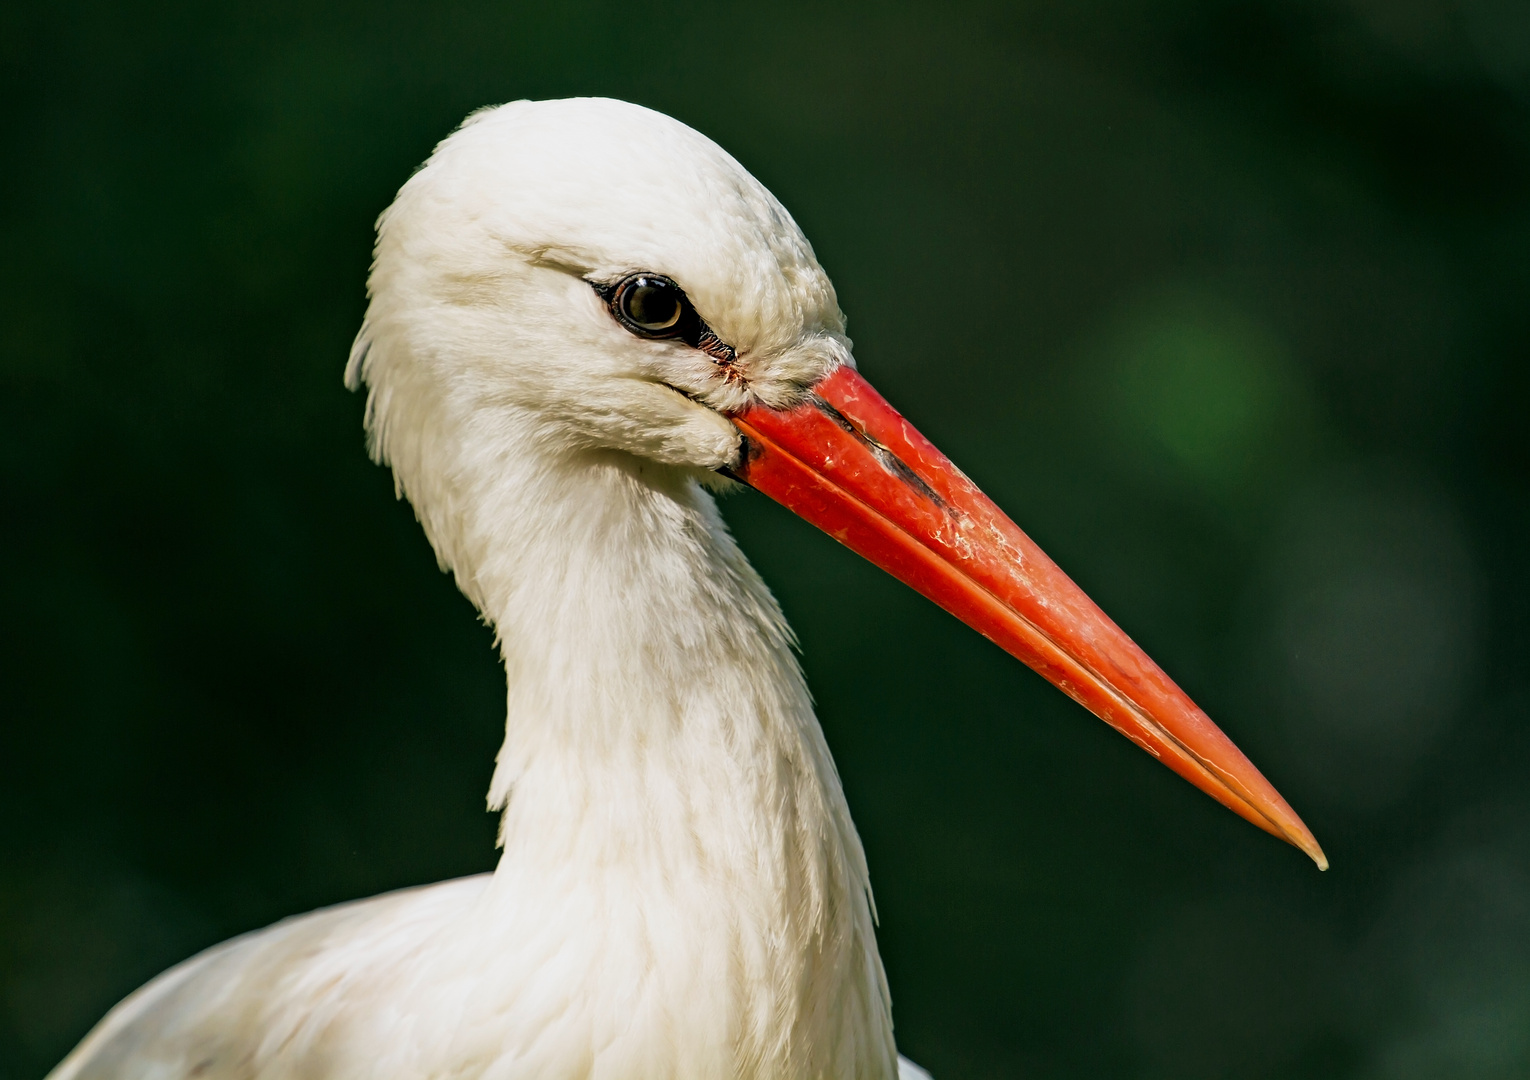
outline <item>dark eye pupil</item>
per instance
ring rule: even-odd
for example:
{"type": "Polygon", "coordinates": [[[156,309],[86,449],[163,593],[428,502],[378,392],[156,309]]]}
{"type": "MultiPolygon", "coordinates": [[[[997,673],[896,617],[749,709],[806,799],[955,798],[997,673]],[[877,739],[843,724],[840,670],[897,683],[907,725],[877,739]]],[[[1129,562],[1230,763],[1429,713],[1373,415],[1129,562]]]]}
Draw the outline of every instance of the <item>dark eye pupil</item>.
{"type": "Polygon", "coordinates": [[[683,301],[679,290],[668,282],[646,278],[638,278],[624,289],[621,300],[623,313],[636,326],[648,332],[660,332],[674,327],[680,320],[683,313],[683,301]]]}

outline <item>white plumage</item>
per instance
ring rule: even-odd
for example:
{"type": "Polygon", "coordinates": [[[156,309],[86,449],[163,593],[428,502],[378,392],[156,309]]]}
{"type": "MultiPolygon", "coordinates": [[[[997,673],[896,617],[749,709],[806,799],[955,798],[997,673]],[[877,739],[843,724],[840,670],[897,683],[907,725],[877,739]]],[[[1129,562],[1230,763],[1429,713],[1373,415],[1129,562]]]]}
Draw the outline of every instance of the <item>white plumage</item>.
{"type": "Polygon", "coordinates": [[[212,1080],[515,1078],[889,1077],[919,1073],[895,1055],[887,987],[876,950],[865,860],[776,603],[730,538],[707,490],[739,453],[739,430],[721,414],[753,398],[783,406],[835,366],[852,363],[833,289],[788,213],[715,144],[673,120],[630,104],[590,99],[508,105],[474,114],[404,186],[380,222],[369,310],[346,375],[351,386],[367,385],[370,445],[414,507],[441,561],[497,631],[508,677],[507,731],[488,799],[503,810],[502,857],[495,873],[323,910],[223,944],[168,972],[119,1005],[52,1075],[57,1080],[202,1077],[212,1080]],[[645,340],[621,328],[591,286],[640,269],[673,276],[738,358],[737,378],[720,378],[713,359],[678,342],[645,340]]]}
{"type": "Polygon", "coordinates": [[[708,491],[740,479],[777,499],[971,624],[1213,798],[1328,865],[1311,831],[1225,735],[1041,550],[856,373],[832,287],[788,213],[714,143],[669,118],[620,102],[585,99],[508,105],[473,115],[404,186],[380,222],[369,309],[346,371],[349,386],[367,386],[369,445],[413,505],[440,560],[498,633],[508,681],[507,729],[488,799],[502,814],[502,859],[493,875],[390,895],[305,916],[217,947],[164,975],[116,1008],[54,1073],[55,1080],[545,1080],[886,1079],[924,1075],[895,1053],[888,991],[876,947],[866,862],[777,604],[729,536],[708,491]]]}

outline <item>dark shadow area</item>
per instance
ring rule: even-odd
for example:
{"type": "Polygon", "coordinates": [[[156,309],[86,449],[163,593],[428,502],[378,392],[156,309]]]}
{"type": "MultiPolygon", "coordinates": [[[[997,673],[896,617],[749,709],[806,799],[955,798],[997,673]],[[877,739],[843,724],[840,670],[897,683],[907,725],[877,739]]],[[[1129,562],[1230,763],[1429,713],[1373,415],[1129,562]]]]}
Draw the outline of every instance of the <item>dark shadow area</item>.
{"type": "Polygon", "coordinates": [[[204,945],[320,905],[493,867],[495,822],[482,805],[503,721],[503,682],[490,639],[361,445],[361,403],[340,377],[362,311],[373,220],[418,161],[473,107],[516,98],[611,94],[667,111],[716,139],[773,189],[800,221],[840,291],[862,370],[1030,532],[1233,736],[1305,817],[1334,862],[1327,875],[1194,791],[969,630],[758,495],[733,496],[724,510],[800,633],[809,678],[870,857],[901,1048],[941,1080],[983,1077],[1502,1080],[1530,1075],[1530,261],[1530,10],[1508,0],[1200,0],[941,5],[442,3],[98,4],[66,1],[0,10],[0,484],[6,507],[0,535],[0,1080],[40,1078],[123,993],[204,945]]]}

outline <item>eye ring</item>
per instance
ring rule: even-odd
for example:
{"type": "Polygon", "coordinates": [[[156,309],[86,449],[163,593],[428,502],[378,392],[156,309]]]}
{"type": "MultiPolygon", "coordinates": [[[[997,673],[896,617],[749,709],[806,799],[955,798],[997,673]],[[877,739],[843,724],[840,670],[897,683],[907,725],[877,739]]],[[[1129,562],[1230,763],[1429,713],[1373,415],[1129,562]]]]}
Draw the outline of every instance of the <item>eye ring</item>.
{"type": "Polygon", "coordinates": [[[665,275],[648,272],[630,274],[612,287],[607,300],[613,315],[629,332],[641,337],[658,340],[677,338],[688,340],[695,336],[699,320],[688,298],[676,282],[665,275]]]}
{"type": "Polygon", "coordinates": [[[682,288],[668,276],[648,271],[637,271],[609,284],[593,280],[588,281],[618,324],[636,336],[652,340],[678,340],[707,354],[717,365],[722,375],[730,382],[742,380],[736,350],[717,335],[695,310],[682,288]]]}

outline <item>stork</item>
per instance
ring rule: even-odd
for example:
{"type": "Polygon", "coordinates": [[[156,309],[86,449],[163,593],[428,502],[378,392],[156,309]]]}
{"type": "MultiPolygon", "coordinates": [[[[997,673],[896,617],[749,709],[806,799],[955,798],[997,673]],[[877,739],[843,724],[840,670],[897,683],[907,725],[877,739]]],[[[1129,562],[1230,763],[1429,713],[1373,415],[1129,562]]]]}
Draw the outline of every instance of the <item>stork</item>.
{"type": "Polygon", "coordinates": [[[495,630],[507,677],[507,724],[487,802],[502,813],[496,871],[320,910],[223,943],[169,970],[117,1005],[51,1075],[56,1080],[296,1080],[882,1078],[925,1076],[895,1051],[888,987],[877,950],[867,864],[778,605],[724,527],[713,494],[747,484],[774,498],[969,623],[1188,780],[1255,824],[1327,865],[1313,835],[1233,743],[1001,512],[858,373],[833,287],[792,218],[761,184],[712,141],[667,116],[614,100],[515,101],[474,113],[438,147],[379,220],[368,307],[346,369],[347,386],[367,389],[367,445],[412,505],[440,562],[495,630]]]}

